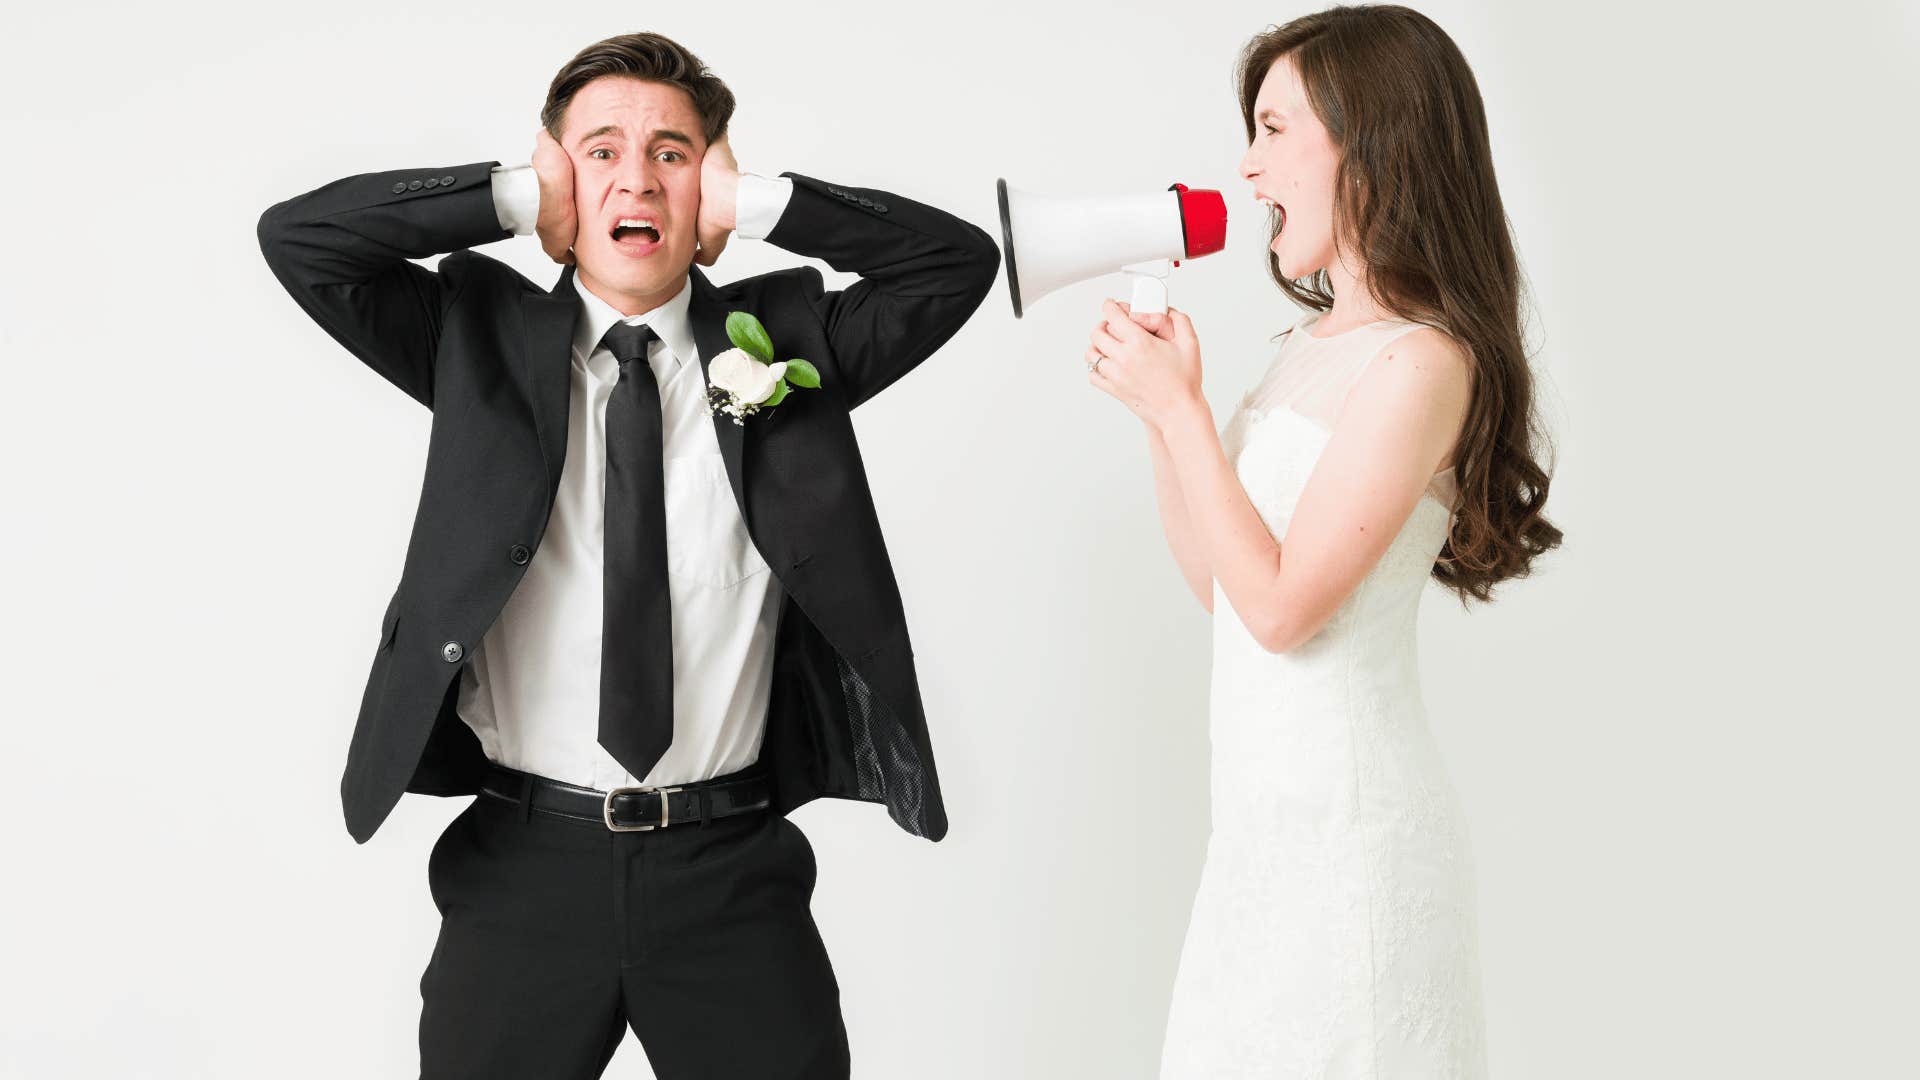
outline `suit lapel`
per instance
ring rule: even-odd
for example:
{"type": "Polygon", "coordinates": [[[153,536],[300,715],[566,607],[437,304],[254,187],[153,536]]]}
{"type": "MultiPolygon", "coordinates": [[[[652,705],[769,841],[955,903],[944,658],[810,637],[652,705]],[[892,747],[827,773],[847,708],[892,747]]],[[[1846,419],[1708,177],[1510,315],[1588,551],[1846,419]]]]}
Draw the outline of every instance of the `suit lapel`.
{"type": "MultiPolygon", "coordinates": [[[[689,305],[689,316],[699,355],[703,384],[710,388],[708,370],[713,358],[733,347],[725,331],[726,314],[713,287],[697,268],[690,268],[692,292],[689,305]]],[[[747,504],[744,447],[746,429],[724,413],[716,411],[712,417],[720,450],[736,501],[751,534],[755,524],[747,504]]]]}
{"type": "Polygon", "coordinates": [[[525,343],[520,358],[546,474],[549,500],[556,494],[566,455],[572,336],[581,304],[572,283],[573,267],[568,266],[549,295],[532,294],[522,298],[525,343]]]}

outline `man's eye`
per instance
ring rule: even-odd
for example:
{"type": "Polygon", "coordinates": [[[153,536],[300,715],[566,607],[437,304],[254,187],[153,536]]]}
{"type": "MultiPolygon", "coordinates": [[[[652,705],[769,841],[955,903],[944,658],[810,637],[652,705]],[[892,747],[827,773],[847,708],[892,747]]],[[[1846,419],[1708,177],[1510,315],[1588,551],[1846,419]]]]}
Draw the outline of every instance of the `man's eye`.
{"type": "Polygon", "coordinates": [[[598,156],[604,154],[611,156],[611,150],[607,148],[597,148],[589,152],[589,156],[597,158],[600,160],[609,160],[598,156]]]}
{"type": "Polygon", "coordinates": [[[672,150],[662,152],[659,156],[661,159],[671,161],[678,161],[683,159],[683,155],[678,151],[672,150]]]}

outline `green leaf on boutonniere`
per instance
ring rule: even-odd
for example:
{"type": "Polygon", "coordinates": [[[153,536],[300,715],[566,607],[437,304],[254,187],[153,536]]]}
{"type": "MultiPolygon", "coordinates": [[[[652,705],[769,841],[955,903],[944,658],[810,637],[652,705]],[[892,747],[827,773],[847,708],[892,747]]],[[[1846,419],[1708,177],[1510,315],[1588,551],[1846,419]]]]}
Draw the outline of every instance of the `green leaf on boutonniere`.
{"type": "Polygon", "coordinates": [[[765,328],[756,317],[748,313],[735,311],[728,314],[725,325],[727,336],[734,346],[741,349],[763,364],[771,364],[773,360],[773,346],[765,328]]]}
{"type": "Polygon", "coordinates": [[[779,404],[787,395],[789,387],[784,380],[775,385],[773,393],[764,401],[760,403],[760,408],[770,408],[779,404]]]}
{"type": "Polygon", "coordinates": [[[804,388],[819,388],[821,384],[820,375],[816,368],[805,360],[794,359],[788,361],[785,376],[787,383],[804,388]]]}

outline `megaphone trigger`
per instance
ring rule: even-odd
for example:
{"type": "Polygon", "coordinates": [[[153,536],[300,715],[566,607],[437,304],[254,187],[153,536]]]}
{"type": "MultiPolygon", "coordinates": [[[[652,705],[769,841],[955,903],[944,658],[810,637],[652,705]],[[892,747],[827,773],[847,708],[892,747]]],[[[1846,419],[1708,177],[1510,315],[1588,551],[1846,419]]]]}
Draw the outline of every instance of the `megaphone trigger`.
{"type": "Polygon", "coordinates": [[[1131,312],[1137,316],[1166,314],[1168,301],[1168,294],[1165,282],[1172,265],[1170,260],[1159,260],[1152,263],[1123,267],[1132,283],[1131,312]]]}

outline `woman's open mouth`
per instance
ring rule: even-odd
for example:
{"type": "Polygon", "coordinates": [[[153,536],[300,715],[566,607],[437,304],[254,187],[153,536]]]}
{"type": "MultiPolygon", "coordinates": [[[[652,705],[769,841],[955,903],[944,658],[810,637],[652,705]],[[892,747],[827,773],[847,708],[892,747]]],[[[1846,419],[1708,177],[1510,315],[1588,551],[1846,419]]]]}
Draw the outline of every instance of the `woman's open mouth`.
{"type": "Polygon", "coordinates": [[[1257,200],[1266,207],[1275,216],[1276,234],[1284,229],[1286,218],[1286,211],[1284,206],[1271,199],[1261,195],[1257,200]]]}

